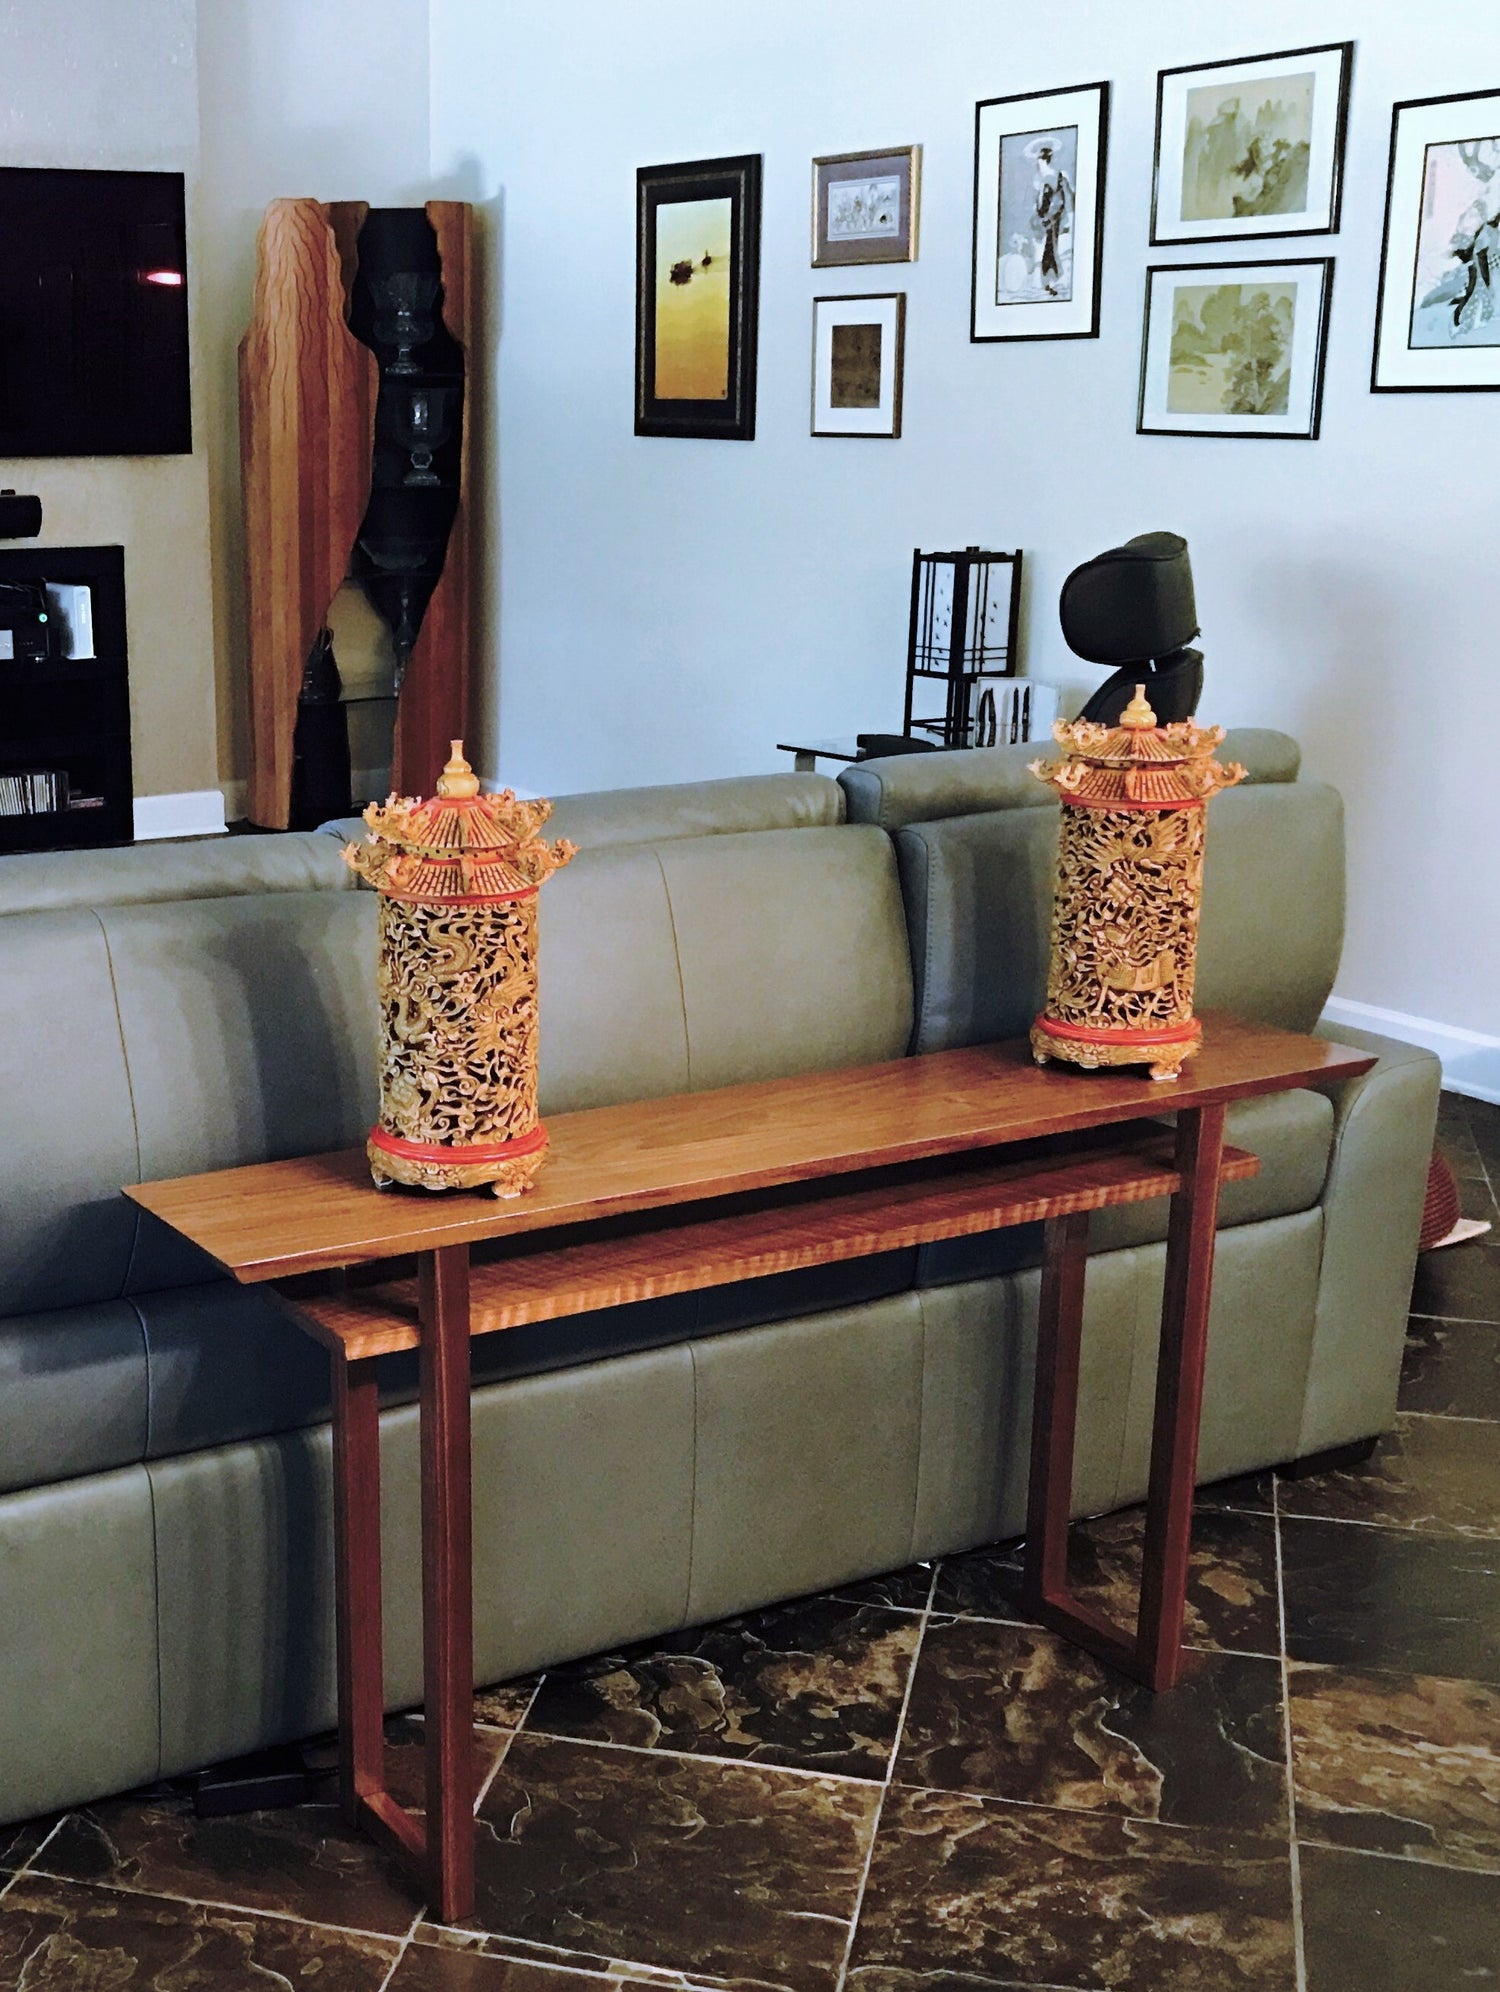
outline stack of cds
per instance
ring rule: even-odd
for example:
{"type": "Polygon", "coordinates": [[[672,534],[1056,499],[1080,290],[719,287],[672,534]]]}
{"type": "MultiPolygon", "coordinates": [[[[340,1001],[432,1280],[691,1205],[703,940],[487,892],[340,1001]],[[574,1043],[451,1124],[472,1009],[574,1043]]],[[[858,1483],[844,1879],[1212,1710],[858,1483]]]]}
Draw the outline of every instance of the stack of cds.
{"type": "Polygon", "coordinates": [[[0,816],[29,816],[65,810],[69,803],[69,781],[66,771],[48,770],[0,774],[0,816]]]}

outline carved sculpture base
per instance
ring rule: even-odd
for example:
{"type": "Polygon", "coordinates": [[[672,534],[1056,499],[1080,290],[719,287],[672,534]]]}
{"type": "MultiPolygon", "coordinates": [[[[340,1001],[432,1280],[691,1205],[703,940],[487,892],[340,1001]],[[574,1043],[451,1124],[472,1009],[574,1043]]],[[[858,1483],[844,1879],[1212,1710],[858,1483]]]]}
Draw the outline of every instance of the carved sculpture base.
{"type": "Polygon", "coordinates": [[[1165,1081],[1176,1079],[1201,1042],[1201,1027],[1195,1019],[1187,1032],[1159,1038],[1144,1036],[1123,1040],[1116,1035],[1096,1038],[1068,1035],[1051,1026],[1046,1018],[1040,1016],[1034,1023],[1029,1037],[1035,1062],[1042,1066],[1054,1059],[1089,1070],[1147,1064],[1152,1080],[1165,1081]]]}
{"type": "Polygon", "coordinates": [[[379,1189],[395,1184],[432,1191],[490,1188],[496,1197],[511,1198],[526,1194],[545,1160],[548,1144],[544,1126],[539,1122],[530,1135],[502,1145],[508,1152],[438,1148],[401,1140],[376,1127],[366,1145],[373,1181],[379,1189]]]}

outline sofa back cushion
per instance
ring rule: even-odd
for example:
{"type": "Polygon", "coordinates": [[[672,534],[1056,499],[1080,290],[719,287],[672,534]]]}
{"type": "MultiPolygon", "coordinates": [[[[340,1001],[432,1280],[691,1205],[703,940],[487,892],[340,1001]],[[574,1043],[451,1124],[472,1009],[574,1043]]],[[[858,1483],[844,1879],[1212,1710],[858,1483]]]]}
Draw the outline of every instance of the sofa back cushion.
{"type": "MultiPolygon", "coordinates": [[[[895,838],[908,919],[918,1006],[912,1049],[923,1052],[1023,1034],[1044,1000],[1060,812],[1055,803],[906,825],[895,838]]],[[[1343,821],[1340,797],[1326,785],[1299,781],[1245,785],[1222,794],[1210,805],[1195,1003],[1283,1027],[1307,1031],[1316,1022],[1331,989],[1342,944],[1344,903],[1343,821]]]]}
{"type": "MultiPolygon", "coordinates": [[[[585,851],[693,837],[742,833],[750,830],[830,827],[844,820],[844,793],[831,777],[807,772],[783,772],[696,782],[605,790],[556,797],[547,835],[567,837],[585,851]]],[[[320,827],[325,833],[345,839],[361,839],[368,833],[360,817],[336,819],[320,827]]]]}
{"type": "Polygon", "coordinates": [[[328,838],[308,832],[208,838],[181,843],[157,842],[91,851],[27,853],[7,856],[0,866],[0,915],[148,902],[165,902],[273,892],[340,891],[352,889],[355,881],[328,838]]]}
{"type": "MultiPolygon", "coordinates": [[[[1052,742],[1043,740],[993,748],[958,750],[875,759],[843,769],[837,779],[845,794],[847,819],[852,823],[873,823],[893,833],[906,825],[995,810],[1034,807],[1046,794],[1028,764],[1052,751],[1052,742]]],[[[1297,780],[1301,752],[1292,737],[1274,730],[1245,728],[1228,730],[1218,757],[1244,765],[1251,783],[1287,783],[1297,780]]]]}

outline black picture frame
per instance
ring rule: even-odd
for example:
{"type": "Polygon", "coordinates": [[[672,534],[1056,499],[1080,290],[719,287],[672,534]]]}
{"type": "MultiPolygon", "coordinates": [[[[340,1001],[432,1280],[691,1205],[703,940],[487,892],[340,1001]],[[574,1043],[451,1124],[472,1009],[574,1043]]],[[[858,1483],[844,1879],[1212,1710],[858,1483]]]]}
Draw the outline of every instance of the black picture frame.
{"type": "Polygon", "coordinates": [[[1232,242],[1242,243],[1303,235],[1334,234],[1340,228],[1354,48],[1353,40],[1176,67],[1158,71],[1153,156],[1150,243],[1153,247],[1194,247],[1200,244],[1232,242]],[[1213,232],[1161,232],[1162,154],[1165,97],[1169,80],[1212,72],[1226,72],[1331,55],[1339,57],[1339,84],[1333,121],[1327,218],[1297,224],[1282,216],[1265,218],[1274,223],[1261,229],[1229,228],[1213,232]]]}
{"type": "Polygon", "coordinates": [[[1003,343],[1099,337],[1103,239],[1111,85],[1105,81],[980,100],[976,105],[971,258],[970,343],[1003,343]],[[1002,254],[999,239],[999,219],[1004,207],[998,184],[1002,140],[1060,126],[1070,115],[1088,135],[1094,161],[1087,177],[1078,169],[1072,268],[1077,271],[1079,238],[1086,240],[1089,266],[1080,310],[1071,296],[1065,304],[1042,298],[999,301],[1002,254]],[[981,301],[981,270],[996,298],[981,301]],[[989,190],[991,180],[997,185],[992,214],[989,190]]]}
{"type": "Polygon", "coordinates": [[[1335,258],[1269,256],[1253,263],[1242,260],[1208,263],[1153,264],[1146,268],[1142,346],[1135,434],[1220,440],[1317,441],[1320,433],[1335,258]],[[1153,368],[1152,314],[1155,278],[1192,278],[1210,272],[1230,274],[1260,269],[1321,271],[1318,316],[1314,331],[1309,377],[1305,379],[1307,426],[1255,427],[1256,416],[1230,414],[1219,427],[1202,428],[1147,420],[1148,381],[1153,368]]]}
{"type": "Polygon", "coordinates": [[[635,435],[752,440],[755,434],[758,303],[761,219],[761,155],[743,155],[638,168],[637,176],[636,357],[635,435]],[[728,262],[727,390],[724,396],[700,399],[657,395],[657,280],[658,210],[666,204],[727,199],[731,202],[728,262]]]}
{"type": "Polygon", "coordinates": [[[1425,197],[1428,153],[1476,137],[1473,115],[1458,116],[1461,107],[1484,105],[1488,110],[1480,125],[1492,125],[1491,145],[1500,134],[1500,90],[1483,90],[1401,101],[1393,107],[1377,293],[1370,384],[1371,393],[1500,392],[1500,345],[1416,345],[1412,335],[1421,264],[1419,208],[1425,197]],[[1398,216],[1397,201],[1404,196],[1405,213],[1398,216]]]}

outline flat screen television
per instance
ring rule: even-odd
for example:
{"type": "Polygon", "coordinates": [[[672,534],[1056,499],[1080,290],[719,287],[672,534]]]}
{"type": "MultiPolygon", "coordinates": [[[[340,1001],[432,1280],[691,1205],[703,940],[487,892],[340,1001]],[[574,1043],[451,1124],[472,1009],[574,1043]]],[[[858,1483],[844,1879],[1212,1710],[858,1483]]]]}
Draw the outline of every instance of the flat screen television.
{"type": "Polygon", "coordinates": [[[0,167],[0,457],[178,454],[191,451],[184,192],[180,173],[44,169],[0,167]]]}

